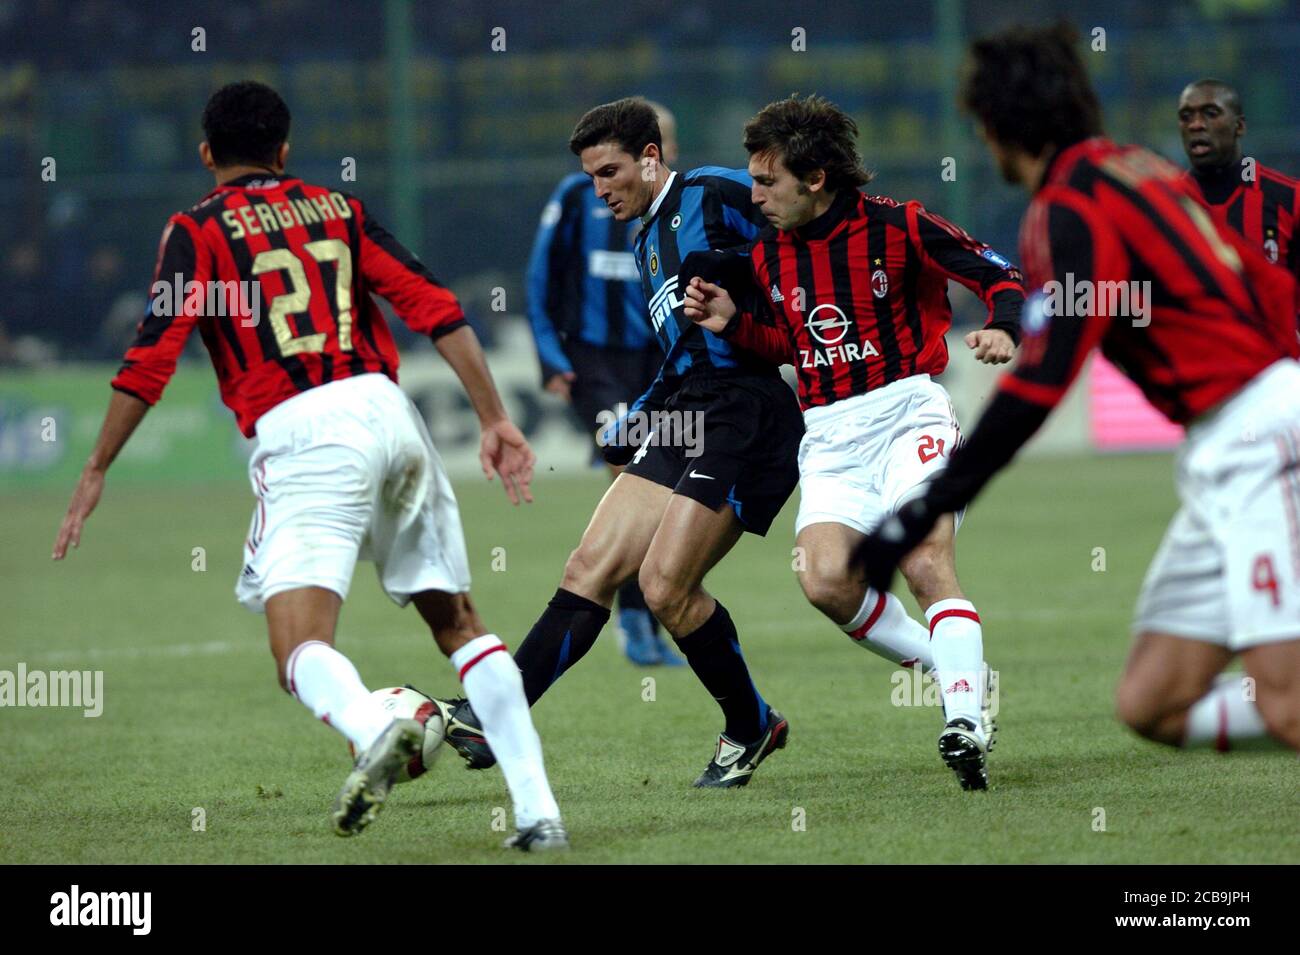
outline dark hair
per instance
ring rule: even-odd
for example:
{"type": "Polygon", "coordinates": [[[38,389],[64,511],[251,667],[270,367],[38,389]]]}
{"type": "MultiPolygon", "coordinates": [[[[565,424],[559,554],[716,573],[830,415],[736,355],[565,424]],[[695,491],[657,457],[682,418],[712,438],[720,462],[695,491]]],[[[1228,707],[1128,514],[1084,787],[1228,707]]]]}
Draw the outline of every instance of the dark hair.
{"type": "Polygon", "coordinates": [[[858,127],[852,119],[832,103],[816,95],[802,99],[795,94],[786,99],[770,103],[746,124],[744,131],[744,147],[750,155],[779,157],[784,165],[801,181],[818,168],[825,171],[827,189],[833,191],[860,186],[870,181],[872,175],[864,169],[856,145],[858,127]]]}
{"type": "Polygon", "coordinates": [[[652,106],[643,97],[629,97],[595,107],[583,115],[576,125],[569,140],[569,148],[577,156],[585,149],[606,142],[613,142],[634,157],[639,158],[646,146],[652,143],[662,150],[662,139],[657,116],[652,106]]]}
{"type": "Polygon", "coordinates": [[[1100,106],[1076,47],[1078,35],[1068,23],[1060,22],[1052,26],[1035,28],[1019,27],[973,41],[959,95],[962,105],[979,120],[998,143],[1019,147],[1033,156],[1041,155],[1046,146],[1064,147],[1102,133],[1100,106]]]}
{"type": "Polygon", "coordinates": [[[1190,83],[1186,88],[1194,88],[1198,89],[1213,88],[1222,94],[1226,106],[1233,111],[1236,116],[1241,117],[1244,113],[1239,93],[1233,86],[1219,79],[1206,77],[1190,83]]]}
{"type": "Polygon", "coordinates": [[[226,85],[212,95],[203,111],[202,126],[215,163],[221,167],[241,164],[274,165],[279,148],[287,139],[290,127],[290,112],[281,97],[270,87],[256,81],[243,81],[226,85]]]}

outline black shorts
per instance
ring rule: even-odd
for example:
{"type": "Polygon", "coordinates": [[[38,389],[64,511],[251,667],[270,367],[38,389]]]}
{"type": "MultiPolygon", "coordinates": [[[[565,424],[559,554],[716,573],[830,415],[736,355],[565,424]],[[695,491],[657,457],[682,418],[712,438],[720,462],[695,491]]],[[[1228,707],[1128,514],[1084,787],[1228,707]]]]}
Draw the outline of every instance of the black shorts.
{"type": "Polygon", "coordinates": [[[688,414],[670,415],[640,447],[626,471],[691,498],[714,511],[729,503],[746,531],[764,536],[799,482],[797,456],[805,425],[794,393],[779,375],[709,373],[690,374],[661,410],[688,414]]]}
{"type": "Polygon", "coordinates": [[[599,451],[595,446],[595,435],[602,422],[601,412],[623,413],[627,408],[619,409],[620,403],[629,407],[649,388],[664,360],[664,354],[657,344],[650,348],[637,350],[597,346],[577,341],[565,342],[564,349],[576,376],[571,388],[572,408],[582,430],[593,438],[594,460],[600,461],[599,451]]]}

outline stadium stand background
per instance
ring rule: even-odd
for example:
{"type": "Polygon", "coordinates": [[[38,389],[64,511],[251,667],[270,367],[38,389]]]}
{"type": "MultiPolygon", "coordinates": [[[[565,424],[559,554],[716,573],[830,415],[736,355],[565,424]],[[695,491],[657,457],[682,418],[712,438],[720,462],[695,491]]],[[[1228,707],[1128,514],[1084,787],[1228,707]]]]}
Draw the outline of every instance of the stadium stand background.
{"type": "MultiPolygon", "coordinates": [[[[212,181],[197,163],[198,117],[208,93],[225,81],[252,76],[277,85],[294,111],[291,170],[305,178],[339,183],[343,156],[356,159],[357,180],[339,184],[356,193],[460,295],[486,338],[523,311],[522,272],[538,214],[557,178],[576,168],[564,145],[573,122],[587,106],[636,92],[664,101],[679,117],[683,168],[705,163],[744,164],[739,127],[763,103],[794,91],[822,93],[848,109],[861,124],[863,151],[881,193],[918,198],[1012,255],[1023,198],[1000,182],[952,101],[956,55],[967,38],[1016,20],[1070,16],[1085,35],[1098,25],[1106,30],[1106,51],[1089,59],[1113,136],[1143,142],[1182,163],[1173,105],[1185,81],[1208,72],[1238,84],[1247,107],[1250,154],[1289,173],[1300,174],[1300,80],[1300,4],[1293,0],[1205,0],[1199,3],[1090,2],[1084,16],[1068,1],[981,3],[946,0],[901,4],[826,2],[797,13],[780,2],[631,4],[470,2],[355,4],[325,0],[235,0],[181,5],[73,0],[7,0],[0,13],[0,364],[33,364],[59,359],[117,359],[142,310],[164,218],[205,194],[212,181]],[[957,181],[940,179],[943,156],[957,159],[957,181]],[[807,53],[791,51],[791,30],[806,29],[807,53]],[[56,182],[41,180],[43,158],[56,159],[56,182]],[[490,290],[505,288],[505,312],[492,311],[490,290]],[[505,28],[506,52],[489,49],[496,27],[505,28]],[[193,28],[205,30],[205,52],[191,50],[193,28]]],[[[961,318],[976,320],[973,300],[960,297],[961,318]]]]}

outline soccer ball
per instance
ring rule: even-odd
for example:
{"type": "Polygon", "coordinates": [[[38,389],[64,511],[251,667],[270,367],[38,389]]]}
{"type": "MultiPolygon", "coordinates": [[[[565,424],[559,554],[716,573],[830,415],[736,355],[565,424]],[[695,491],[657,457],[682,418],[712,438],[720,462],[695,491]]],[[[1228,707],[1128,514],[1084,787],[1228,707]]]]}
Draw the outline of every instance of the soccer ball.
{"type": "MultiPolygon", "coordinates": [[[[424,727],[425,733],[422,748],[399,773],[396,782],[408,782],[424,774],[435,762],[443,746],[445,723],[439,708],[432,698],[408,685],[401,687],[392,687],[376,690],[371,694],[394,719],[401,718],[414,719],[424,727]]],[[[349,749],[355,759],[355,748],[349,742],[349,749]]]]}

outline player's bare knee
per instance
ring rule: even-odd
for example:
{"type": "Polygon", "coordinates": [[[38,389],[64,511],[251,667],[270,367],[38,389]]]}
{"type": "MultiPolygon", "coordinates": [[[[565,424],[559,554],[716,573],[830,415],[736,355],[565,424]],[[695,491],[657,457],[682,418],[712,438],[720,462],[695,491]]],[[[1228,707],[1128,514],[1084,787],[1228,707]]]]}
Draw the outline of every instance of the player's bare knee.
{"type": "Polygon", "coordinates": [[[1300,749],[1300,696],[1293,692],[1280,691],[1275,684],[1260,684],[1257,689],[1256,706],[1262,720],[1269,734],[1293,748],[1300,749]]]}
{"type": "Polygon", "coordinates": [[[1117,688],[1115,698],[1115,710],[1117,718],[1135,732],[1147,738],[1153,738],[1160,721],[1162,714],[1158,705],[1155,701],[1150,687],[1145,686],[1141,680],[1127,673],[1121,680],[1117,688]]]}
{"type": "Polygon", "coordinates": [[[799,574],[799,582],[809,603],[825,615],[838,623],[852,619],[860,606],[862,585],[856,582],[846,573],[815,571],[811,569],[799,574]]]}
{"type": "Polygon", "coordinates": [[[922,544],[906,556],[898,566],[918,604],[924,608],[938,600],[957,596],[961,593],[957,586],[951,560],[946,550],[937,545],[922,544]]]}
{"type": "Polygon", "coordinates": [[[561,584],[563,589],[599,600],[606,600],[635,569],[622,569],[612,547],[607,549],[596,546],[584,539],[571,554],[565,566],[561,584]]]}
{"type": "Polygon", "coordinates": [[[580,585],[591,575],[591,565],[588,557],[581,544],[571,552],[564,566],[561,585],[564,589],[571,590],[580,585]]]}
{"type": "Polygon", "coordinates": [[[676,621],[682,616],[694,590],[656,566],[642,565],[638,577],[638,582],[647,606],[655,616],[670,632],[674,632],[676,621]]]}

